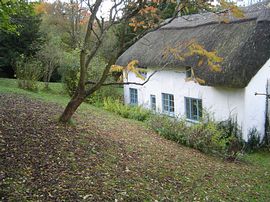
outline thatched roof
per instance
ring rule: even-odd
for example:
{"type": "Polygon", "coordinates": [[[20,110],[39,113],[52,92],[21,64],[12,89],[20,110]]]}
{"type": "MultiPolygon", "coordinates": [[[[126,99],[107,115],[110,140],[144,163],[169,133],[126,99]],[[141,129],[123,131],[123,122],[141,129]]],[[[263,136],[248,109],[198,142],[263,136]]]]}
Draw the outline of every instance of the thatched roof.
{"type": "Polygon", "coordinates": [[[245,19],[238,19],[230,17],[230,23],[224,23],[216,14],[210,13],[198,14],[176,18],[171,23],[164,26],[157,30],[146,35],[132,46],[118,58],[117,65],[127,65],[130,61],[135,59],[139,60],[139,65],[144,67],[153,68],[159,68],[167,64],[167,67],[175,68],[184,67],[193,67],[196,76],[205,81],[205,85],[230,87],[239,88],[245,87],[251,79],[270,57],[270,0],[263,3],[259,3],[243,9],[245,14],[245,19]],[[217,55],[224,59],[221,63],[222,72],[212,72],[206,64],[198,67],[198,57],[194,56],[183,61],[177,60],[172,56],[164,58],[164,49],[169,46],[174,47],[174,45],[186,41],[194,39],[199,43],[203,45],[207,51],[217,50],[217,55]]]}

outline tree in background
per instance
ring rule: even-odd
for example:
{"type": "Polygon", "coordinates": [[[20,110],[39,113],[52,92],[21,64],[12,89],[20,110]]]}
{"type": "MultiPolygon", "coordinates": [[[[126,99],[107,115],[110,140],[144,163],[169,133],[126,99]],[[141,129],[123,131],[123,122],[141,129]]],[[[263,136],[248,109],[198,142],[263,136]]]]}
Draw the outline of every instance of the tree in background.
{"type": "MultiPolygon", "coordinates": [[[[0,13],[0,20],[1,18],[0,25],[0,29],[1,31],[10,32],[17,32],[18,24],[14,24],[12,21],[12,16],[17,15],[22,15],[22,14],[31,10],[31,5],[29,5],[26,1],[22,0],[1,0],[0,3],[1,12],[0,13]]],[[[29,14],[32,12],[28,13],[29,14]]]]}
{"type": "Polygon", "coordinates": [[[51,79],[53,73],[60,64],[63,56],[63,52],[61,48],[62,44],[61,45],[61,40],[59,36],[49,35],[47,35],[47,39],[45,44],[37,54],[37,58],[43,63],[43,80],[45,85],[45,89],[48,90],[49,90],[49,83],[51,79]]]}
{"type": "Polygon", "coordinates": [[[2,12],[1,15],[4,15],[5,23],[2,22],[0,32],[0,71],[3,71],[5,75],[9,77],[13,77],[15,73],[14,72],[16,60],[22,54],[26,57],[34,56],[43,44],[43,38],[42,34],[39,29],[41,21],[40,17],[34,13],[33,4],[28,4],[23,1],[8,1],[10,6],[16,5],[16,7],[12,8],[12,12],[3,14],[2,12]]]}
{"type": "Polygon", "coordinates": [[[42,15],[42,22],[43,32],[47,33],[49,32],[54,34],[60,36],[64,46],[63,49],[67,51],[78,48],[82,41],[83,37],[83,31],[85,30],[89,16],[89,11],[83,7],[83,0],[71,0],[68,2],[54,1],[53,3],[43,2],[40,3],[35,6],[35,12],[42,15]]]}
{"type": "Polygon", "coordinates": [[[48,88],[49,82],[53,75],[59,78],[61,75],[64,82],[65,88],[69,94],[74,92],[74,86],[77,80],[77,73],[79,60],[76,49],[79,47],[83,37],[81,31],[85,29],[87,20],[89,17],[89,13],[82,5],[82,1],[72,0],[69,2],[56,1],[52,3],[46,2],[42,2],[35,5],[35,12],[40,15],[42,20],[40,30],[45,36],[45,43],[37,55],[39,59],[43,62],[44,70],[44,75],[43,79],[45,83],[45,88],[48,88]],[[60,71],[56,71],[58,67],[60,71]]]}
{"type": "Polygon", "coordinates": [[[42,64],[38,59],[31,56],[27,57],[23,56],[25,55],[19,55],[21,56],[17,58],[16,63],[16,76],[18,84],[19,87],[23,89],[32,91],[36,91],[38,90],[38,86],[37,81],[42,77],[43,73],[43,69],[42,64]]]}

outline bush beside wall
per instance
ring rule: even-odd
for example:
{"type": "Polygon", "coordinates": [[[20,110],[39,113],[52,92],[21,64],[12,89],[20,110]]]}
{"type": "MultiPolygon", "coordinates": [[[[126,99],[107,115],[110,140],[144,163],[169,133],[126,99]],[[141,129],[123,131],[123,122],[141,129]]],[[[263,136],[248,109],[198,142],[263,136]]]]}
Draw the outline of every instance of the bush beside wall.
{"type": "MultiPolygon", "coordinates": [[[[180,119],[180,120],[162,115],[154,115],[148,120],[147,124],[153,129],[161,135],[166,138],[177,142],[182,144],[199,150],[205,153],[209,153],[218,155],[226,157],[231,157],[235,158],[238,152],[241,152],[243,149],[243,142],[240,137],[241,133],[239,129],[235,130],[230,130],[235,133],[229,133],[228,127],[232,127],[230,125],[224,126],[224,124],[218,123],[210,120],[206,122],[203,122],[195,124],[186,124],[186,120],[180,119]]],[[[237,127],[237,125],[233,127],[237,127]]]]}
{"type": "Polygon", "coordinates": [[[145,121],[150,118],[151,113],[150,111],[139,106],[133,106],[125,105],[119,100],[115,100],[109,97],[107,98],[105,98],[103,104],[104,109],[105,109],[112,112],[117,114],[123,117],[140,121],[145,121]]]}
{"type": "Polygon", "coordinates": [[[124,105],[122,101],[108,97],[104,99],[103,105],[104,109],[108,110],[121,116],[127,118],[145,122],[151,128],[165,138],[171,140],[189,147],[197,149],[202,152],[216,155],[234,160],[240,153],[253,151],[261,147],[259,135],[256,129],[253,129],[250,133],[248,142],[244,142],[242,139],[241,129],[234,119],[230,119],[221,122],[217,122],[208,117],[207,120],[203,120],[195,124],[193,123],[187,123],[185,119],[174,118],[160,114],[155,114],[151,111],[139,106],[124,105]]]}

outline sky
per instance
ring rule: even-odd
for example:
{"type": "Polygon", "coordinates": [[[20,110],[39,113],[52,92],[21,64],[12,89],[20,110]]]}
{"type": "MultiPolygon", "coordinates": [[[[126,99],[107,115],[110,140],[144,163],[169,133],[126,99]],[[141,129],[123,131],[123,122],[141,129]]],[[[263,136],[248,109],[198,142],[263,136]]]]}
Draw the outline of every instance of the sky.
{"type": "MultiPolygon", "coordinates": [[[[100,8],[97,16],[99,17],[100,16],[108,16],[109,11],[113,4],[112,0],[104,0],[101,6],[101,10],[100,8]]],[[[71,0],[59,0],[62,2],[68,2],[71,0]]],[[[51,2],[51,3],[55,1],[56,0],[46,0],[47,2],[51,2]]]]}

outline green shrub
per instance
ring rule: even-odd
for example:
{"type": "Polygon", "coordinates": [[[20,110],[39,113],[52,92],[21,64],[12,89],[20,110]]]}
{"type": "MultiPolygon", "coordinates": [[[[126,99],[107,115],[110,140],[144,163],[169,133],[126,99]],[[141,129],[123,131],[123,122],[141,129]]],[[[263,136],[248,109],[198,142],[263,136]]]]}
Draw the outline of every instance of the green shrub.
{"type": "Polygon", "coordinates": [[[158,115],[156,114],[151,116],[147,123],[148,125],[161,135],[168,139],[184,144],[186,144],[187,139],[186,138],[185,134],[186,134],[187,127],[184,122],[184,120],[178,120],[175,118],[170,117],[165,115],[158,115]]]}
{"type": "Polygon", "coordinates": [[[185,119],[174,118],[160,114],[153,114],[152,112],[141,107],[125,105],[119,100],[115,100],[109,97],[104,99],[104,108],[125,118],[135,119],[139,121],[147,121],[148,126],[165,138],[196,149],[205,153],[208,153],[220,156],[233,160],[237,158],[239,154],[243,152],[245,147],[248,148],[258,148],[259,144],[259,134],[254,130],[251,131],[248,142],[246,144],[242,139],[242,133],[240,127],[234,119],[230,119],[221,122],[217,122],[208,117],[207,119],[195,124],[191,123],[187,123],[185,119]]]}
{"type": "Polygon", "coordinates": [[[201,122],[196,124],[187,124],[184,119],[177,119],[162,115],[153,115],[147,122],[149,126],[161,135],[168,139],[175,141],[182,144],[199,150],[205,153],[210,153],[226,157],[231,157],[236,158],[237,152],[240,152],[242,149],[242,141],[238,137],[240,130],[235,126],[234,130],[229,130],[229,127],[232,127],[232,123],[233,122],[229,122],[219,123],[209,120],[205,122],[201,122]],[[229,126],[226,126],[225,123],[230,124],[229,126]],[[234,147],[237,145],[239,147],[234,147]]]}
{"type": "Polygon", "coordinates": [[[38,60],[36,58],[30,57],[26,57],[23,55],[22,55],[17,59],[16,64],[16,77],[18,82],[18,86],[21,88],[32,91],[37,91],[38,89],[38,81],[42,76],[43,72],[42,63],[38,60]]]}
{"type": "Polygon", "coordinates": [[[122,101],[123,99],[123,88],[121,88],[113,86],[106,86],[102,87],[91,95],[91,96],[86,99],[86,102],[94,105],[100,107],[102,107],[104,103],[103,101],[106,99],[110,98],[113,100],[117,100],[122,101]]]}
{"type": "Polygon", "coordinates": [[[228,120],[224,121],[218,123],[218,127],[222,132],[222,140],[225,141],[226,147],[226,154],[228,158],[235,159],[239,153],[244,151],[244,142],[242,138],[242,134],[241,129],[235,119],[229,118],[228,120]]]}
{"type": "Polygon", "coordinates": [[[68,69],[68,71],[67,69],[63,78],[62,77],[62,81],[64,84],[64,88],[66,92],[70,96],[72,96],[75,92],[77,88],[78,84],[79,77],[79,73],[78,69],[68,69]]]}
{"type": "Polygon", "coordinates": [[[144,121],[150,118],[151,113],[150,111],[139,106],[133,106],[125,105],[119,100],[115,100],[109,97],[107,98],[105,98],[103,104],[104,109],[105,109],[112,112],[117,114],[123,117],[140,121],[144,121]]]}
{"type": "Polygon", "coordinates": [[[255,128],[254,128],[250,130],[248,134],[248,140],[245,144],[245,150],[248,152],[256,151],[258,149],[262,146],[262,144],[260,140],[260,135],[257,129],[255,128]]]}
{"type": "Polygon", "coordinates": [[[63,59],[62,59],[60,64],[60,68],[58,68],[58,73],[61,75],[62,81],[64,85],[64,90],[71,96],[73,95],[76,89],[78,84],[80,67],[79,54],[79,50],[76,49],[70,52],[63,52],[63,59]]]}

